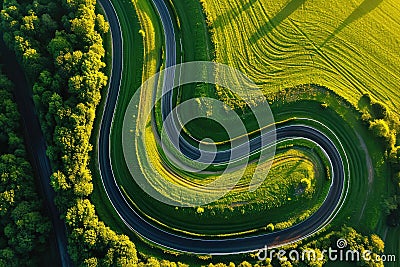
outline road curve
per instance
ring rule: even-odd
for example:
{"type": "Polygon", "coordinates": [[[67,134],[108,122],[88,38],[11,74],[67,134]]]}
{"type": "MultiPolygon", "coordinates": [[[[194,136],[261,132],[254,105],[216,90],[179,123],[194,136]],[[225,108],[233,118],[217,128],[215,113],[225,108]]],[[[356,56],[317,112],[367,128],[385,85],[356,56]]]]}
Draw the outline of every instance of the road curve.
{"type": "MultiPolygon", "coordinates": [[[[333,142],[321,132],[311,127],[303,125],[296,125],[281,127],[276,130],[278,140],[295,137],[306,138],[314,141],[325,151],[332,163],[332,169],[333,173],[331,187],[325,201],[320,208],[306,220],[287,229],[271,233],[245,237],[212,239],[200,238],[164,231],[143,218],[127,203],[115,180],[111,164],[110,153],[110,133],[122,75],[123,48],[122,35],[117,15],[109,0],[100,0],[109,21],[113,40],[113,51],[112,74],[110,78],[110,86],[103,115],[98,143],[99,149],[99,165],[103,184],[110,201],[123,222],[132,230],[144,238],[152,242],[171,249],[186,252],[202,254],[228,254],[253,251],[257,250],[265,246],[274,247],[293,242],[311,235],[329,223],[338,211],[343,200],[342,195],[344,191],[345,173],[343,162],[341,155],[333,142]]],[[[160,16],[164,29],[166,45],[166,66],[173,66],[175,62],[175,51],[169,51],[176,48],[174,31],[170,15],[163,0],[152,0],[160,16]]],[[[169,107],[171,95],[162,101],[162,105],[169,107]]]]}

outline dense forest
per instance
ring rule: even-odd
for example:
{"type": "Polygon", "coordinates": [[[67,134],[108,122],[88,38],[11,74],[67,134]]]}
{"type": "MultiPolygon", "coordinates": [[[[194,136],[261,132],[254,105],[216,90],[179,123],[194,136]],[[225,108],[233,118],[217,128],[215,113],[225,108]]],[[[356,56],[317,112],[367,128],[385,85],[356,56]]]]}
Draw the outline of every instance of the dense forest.
{"type": "MultiPolygon", "coordinates": [[[[105,53],[103,46],[102,35],[108,31],[108,25],[102,15],[95,13],[95,1],[40,1],[32,0],[18,1],[12,0],[2,2],[1,21],[1,28],[4,40],[9,48],[15,52],[33,87],[35,105],[39,113],[41,125],[48,145],[47,154],[51,161],[54,173],[51,177],[51,183],[57,193],[56,203],[63,215],[68,229],[68,247],[71,258],[79,266],[120,266],[133,265],[138,261],[134,245],[126,236],[117,234],[107,227],[97,217],[94,206],[90,202],[88,198],[93,189],[92,178],[88,165],[90,151],[92,147],[89,141],[95,115],[95,109],[100,100],[100,90],[104,88],[108,80],[102,69],[105,65],[103,60],[105,53]]],[[[12,234],[12,228],[7,228],[8,233],[12,234]]],[[[3,198],[9,197],[6,192],[3,198]]],[[[13,137],[10,142],[16,142],[13,137]]],[[[13,160],[6,157],[4,160],[13,160]]]]}
{"type": "Polygon", "coordinates": [[[42,204],[35,189],[35,180],[30,163],[27,160],[27,155],[21,132],[20,121],[20,115],[13,98],[12,92],[13,86],[6,76],[0,73],[0,266],[38,266],[38,253],[43,252],[47,243],[50,227],[50,223],[47,217],[43,216],[42,204]]]}

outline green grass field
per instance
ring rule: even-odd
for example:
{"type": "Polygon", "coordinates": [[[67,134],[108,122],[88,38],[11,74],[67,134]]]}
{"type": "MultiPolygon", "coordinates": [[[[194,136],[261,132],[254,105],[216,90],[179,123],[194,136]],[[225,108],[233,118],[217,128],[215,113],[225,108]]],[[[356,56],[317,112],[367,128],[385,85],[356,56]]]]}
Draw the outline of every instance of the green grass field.
{"type": "MultiPolygon", "coordinates": [[[[118,147],[118,135],[116,130],[115,137],[117,147],[113,153],[113,157],[116,168],[117,178],[127,195],[134,201],[136,206],[146,214],[158,221],[164,221],[166,225],[168,225],[180,226],[184,229],[190,229],[189,225],[193,222],[193,215],[196,214],[194,210],[187,209],[183,209],[183,212],[177,212],[186,218],[180,220],[184,223],[178,223],[173,220],[167,222],[162,214],[169,214],[172,210],[171,208],[166,206],[164,207],[157,202],[153,204],[158,206],[152,206],[152,200],[149,201],[145,194],[139,190],[128,173],[121,157],[119,148],[118,147]]],[[[170,175],[166,169],[162,170],[163,166],[158,163],[161,162],[160,158],[155,158],[153,163],[157,165],[156,169],[167,176],[170,175]]],[[[153,146],[150,151],[146,151],[154,157],[157,155],[157,147],[153,146]]],[[[150,37],[145,33],[146,38],[150,39],[147,43],[154,43],[155,35],[150,37]]],[[[308,117],[313,117],[312,112],[314,110],[308,110],[308,117]]],[[[141,25],[151,24],[148,21],[142,20],[141,25]]],[[[121,123],[117,117],[115,125],[120,125],[121,123]]],[[[123,109],[124,103],[119,103],[119,108],[123,109]]],[[[156,17],[149,20],[150,21],[157,21],[156,17]]],[[[151,172],[151,162],[149,168],[145,168],[151,172]]],[[[237,194],[238,201],[239,203],[241,198],[237,194]]],[[[144,74],[143,77],[148,77],[149,75],[144,74]]],[[[138,168],[138,175],[142,175],[140,172],[138,168]]],[[[235,202],[231,197],[230,202],[235,202]]],[[[289,115],[294,116],[294,112],[289,115]]],[[[154,50],[149,47],[146,49],[154,50]]],[[[128,97],[131,94],[126,93],[128,97]]],[[[148,146],[146,150],[150,150],[148,146]]],[[[151,72],[146,69],[148,73],[151,72]]],[[[374,207],[376,211],[378,208],[374,207]]],[[[181,19],[179,23],[182,23],[181,19]]],[[[154,71],[157,68],[153,68],[154,71]]],[[[242,232],[245,229],[241,229],[242,232]]]]}
{"type": "MultiPolygon", "coordinates": [[[[325,88],[307,87],[301,87],[291,91],[284,96],[280,96],[281,101],[275,102],[272,107],[275,112],[276,120],[281,121],[298,117],[312,118],[322,122],[336,133],[343,144],[344,150],[348,153],[350,165],[351,181],[349,199],[343,211],[335,222],[339,225],[345,223],[358,226],[365,231],[372,232],[377,228],[381,217],[381,201],[385,193],[384,188],[388,171],[385,165],[378,166],[376,170],[376,177],[369,177],[369,172],[367,167],[367,151],[375,151],[368,156],[372,158],[373,162],[379,162],[383,160],[383,152],[379,143],[367,138],[370,134],[366,126],[362,124],[359,113],[348,103],[340,99],[333,93],[325,88]],[[321,102],[328,104],[328,108],[322,109],[321,102]],[[369,190],[371,182],[373,190],[369,190]],[[310,99],[300,101],[297,99],[310,99]],[[367,140],[365,144],[363,140],[367,140]]],[[[195,209],[176,209],[160,203],[154,204],[136,185],[129,176],[119,180],[121,185],[137,207],[154,220],[181,229],[194,232],[198,232],[204,225],[199,226],[195,209]],[[165,214],[177,214],[172,217],[166,217],[165,214]]],[[[228,218],[231,223],[236,220],[242,223],[242,227],[234,229],[243,231],[249,225],[246,221],[249,216],[232,212],[228,218]]],[[[154,165],[150,163],[145,172],[150,172],[155,169],[168,176],[162,164],[154,165]],[[158,166],[152,168],[149,166],[158,166]]],[[[161,162],[157,157],[157,147],[147,149],[155,163],[161,162]]],[[[210,216],[205,221],[211,225],[217,224],[216,216],[210,216]]],[[[249,205],[245,209],[252,210],[255,206],[249,205]]],[[[235,195],[235,198],[239,199],[244,196],[235,195]]],[[[282,212],[279,214],[284,218],[286,213],[282,212]]],[[[138,170],[138,175],[143,175],[138,170]]],[[[231,203],[236,201],[230,199],[231,203]]]]}
{"type": "MultiPolygon", "coordinates": [[[[169,1],[170,7],[178,18],[175,24],[183,48],[177,61],[209,60],[215,57],[216,61],[236,67],[245,73],[262,87],[268,98],[273,100],[272,108],[277,121],[303,117],[319,120],[335,131],[349,157],[351,178],[348,198],[341,212],[330,226],[338,228],[346,224],[366,233],[378,232],[382,236],[387,238],[388,250],[398,249],[398,231],[385,227],[385,218],[381,211],[382,200],[391,193],[388,187],[390,172],[384,158],[382,146],[373,139],[367,128],[361,121],[357,106],[362,93],[369,92],[375,99],[386,103],[395,114],[400,98],[395,92],[399,79],[399,48],[394,37],[399,35],[397,16],[399,12],[393,0],[385,1],[356,1],[329,4],[303,0],[295,1],[236,0],[230,1],[201,0],[213,33],[210,40],[200,3],[193,1],[169,1]],[[305,86],[290,90],[282,90],[309,83],[320,84],[330,89],[305,86]],[[321,103],[327,104],[329,108],[321,108],[321,103]]],[[[313,179],[314,195],[297,200],[307,204],[310,211],[317,207],[326,190],[322,184],[317,184],[324,179],[309,169],[324,168],[315,163],[315,154],[310,155],[303,146],[278,152],[278,161],[271,170],[272,181],[284,186],[283,191],[274,191],[273,183],[266,183],[252,195],[240,188],[201,212],[195,208],[176,208],[154,201],[135,184],[124,162],[121,145],[120,134],[124,112],[130,98],[141,83],[157,71],[163,64],[160,54],[162,50],[163,42],[160,23],[151,5],[145,1],[124,2],[114,1],[121,21],[124,34],[124,73],[112,137],[112,158],[116,177],[127,197],[138,210],[167,229],[205,234],[264,231],[267,223],[292,222],[307,208],[292,209],[296,202],[292,192],[303,176],[313,179]],[[279,205],[269,206],[270,218],[267,222],[263,212],[258,218],[255,211],[265,204],[256,200],[266,194],[279,205]],[[294,162],[300,158],[304,160],[297,167],[294,162]]],[[[102,218],[115,229],[126,233],[127,229],[112,211],[110,204],[98,210],[102,218]]],[[[180,96],[181,101],[195,96],[214,95],[214,87],[204,86],[196,87],[188,85],[180,96]]],[[[155,169],[164,173],[167,180],[170,176],[161,163],[156,145],[152,143],[149,152],[157,163],[155,169]]],[[[97,207],[106,201],[100,183],[97,179],[94,199],[97,207]]],[[[186,128],[191,133],[196,133],[196,123],[186,128]]],[[[219,97],[231,97],[219,88],[219,97]]],[[[138,175],[142,175],[142,170],[137,168],[138,175]]]]}
{"type": "MultiPolygon", "coordinates": [[[[384,198],[392,193],[390,178],[391,173],[383,157],[383,146],[375,141],[357,120],[359,114],[347,110],[354,108],[358,110],[360,97],[364,93],[369,93],[374,100],[383,102],[390,108],[395,117],[399,115],[397,108],[400,103],[400,96],[398,90],[400,71],[398,67],[400,62],[398,39],[400,35],[399,4],[395,0],[379,1],[368,0],[320,2],[316,1],[292,0],[269,1],[243,0],[227,1],[201,0],[210,25],[215,46],[216,61],[233,66],[245,73],[260,85],[268,98],[280,101],[289,114],[285,117],[292,117],[294,113],[283,99],[284,89],[303,84],[317,84],[325,86],[350,102],[344,107],[335,103],[335,98],[325,98],[320,92],[306,91],[292,97],[296,99],[314,98],[329,106],[339,114],[353,127],[357,135],[348,134],[343,137],[351,142],[360,143],[361,150],[349,150],[355,161],[351,168],[351,185],[348,204],[336,220],[339,225],[345,222],[367,232],[381,231],[385,224],[385,216],[382,214],[380,204],[384,198]],[[369,166],[372,161],[373,167],[369,166]]],[[[398,250],[398,244],[394,246],[387,232],[397,231],[389,228],[382,236],[388,236],[388,244],[393,250],[398,250]]],[[[221,89],[219,94],[222,98],[231,96],[221,89]]],[[[312,117],[325,121],[327,117],[316,114],[312,117]]],[[[342,126],[343,122],[336,123],[342,126]]]]}
{"type": "MultiPolygon", "coordinates": [[[[257,190],[251,193],[246,190],[250,178],[245,174],[243,178],[233,190],[222,199],[202,207],[201,211],[196,208],[176,208],[153,201],[144,195],[136,185],[126,180],[122,180],[121,184],[127,197],[132,200],[132,205],[136,206],[157,223],[160,223],[167,228],[202,235],[228,235],[240,233],[248,233],[258,231],[264,231],[265,226],[269,223],[279,224],[276,229],[285,228],[296,222],[306,219],[312,211],[319,207],[325,197],[329,184],[326,179],[324,166],[321,159],[311,148],[310,144],[299,142],[299,146],[284,148],[287,144],[279,152],[267,178],[257,190]],[[311,184],[310,188],[303,188],[302,179],[308,179],[311,184]],[[174,216],[166,216],[166,214],[174,214],[174,216]]],[[[248,168],[248,174],[252,173],[251,169],[256,164],[251,164],[248,168]]],[[[189,187],[191,182],[180,179],[180,183],[187,183],[189,187]]],[[[197,183],[205,182],[198,179],[197,183]]]]}
{"type": "Polygon", "coordinates": [[[258,0],[201,0],[213,31],[213,40],[215,44],[216,61],[236,67],[262,86],[263,90],[267,94],[302,84],[314,83],[328,87],[347,99],[355,106],[363,93],[368,92],[376,99],[386,103],[395,113],[400,105],[400,96],[397,92],[400,81],[400,47],[397,40],[400,35],[400,5],[396,0],[376,1],[377,0],[329,1],[281,0],[274,1],[258,0]]]}
{"type": "MultiPolygon", "coordinates": [[[[348,203],[333,224],[339,226],[345,223],[366,232],[377,232],[386,241],[386,252],[399,255],[398,229],[385,226],[386,218],[381,211],[382,200],[393,192],[390,170],[383,157],[383,146],[375,141],[360,123],[355,122],[357,115],[345,109],[360,108],[359,101],[362,93],[369,93],[374,100],[383,102],[390,108],[395,116],[399,116],[398,109],[400,98],[398,91],[399,78],[400,48],[397,41],[400,35],[399,4],[396,0],[376,1],[372,0],[342,1],[316,1],[292,0],[264,1],[244,0],[226,1],[202,0],[210,24],[213,29],[213,39],[216,49],[216,60],[238,68],[260,84],[269,99],[272,94],[297,85],[313,83],[325,86],[350,102],[350,106],[345,107],[329,103],[355,130],[358,134],[352,137],[353,142],[366,142],[360,145],[364,151],[348,151],[358,158],[352,168],[351,185],[348,203]],[[374,163],[373,170],[367,170],[363,165],[367,166],[370,162],[374,163]]],[[[304,92],[299,98],[309,97],[313,92],[304,92]]],[[[331,98],[320,97],[321,102],[330,102],[331,98]]],[[[394,262],[386,266],[397,266],[394,262]]],[[[287,113],[292,113],[289,105],[287,113]]],[[[224,96],[223,90],[220,94],[224,96]]]]}
{"type": "Polygon", "coordinates": [[[387,188],[388,184],[390,185],[390,171],[388,166],[384,161],[384,150],[379,142],[370,137],[370,133],[365,125],[360,121],[360,113],[350,106],[351,104],[339,98],[332,92],[323,88],[308,87],[306,86],[280,97],[281,100],[275,103],[277,111],[275,115],[277,120],[295,117],[309,117],[323,123],[336,133],[349,159],[350,175],[350,186],[347,200],[341,212],[334,221],[333,226],[337,221],[337,227],[345,223],[367,232],[373,232],[379,228],[382,219],[385,219],[381,210],[382,204],[382,200],[391,193],[387,188]],[[321,108],[321,103],[327,103],[328,109],[321,108]],[[310,114],[310,110],[315,111],[310,114]],[[314,101],[305,100],[303,99],[309,99],[314,101]],[[371,172],[369,168],[373,168],[371,172]]]}

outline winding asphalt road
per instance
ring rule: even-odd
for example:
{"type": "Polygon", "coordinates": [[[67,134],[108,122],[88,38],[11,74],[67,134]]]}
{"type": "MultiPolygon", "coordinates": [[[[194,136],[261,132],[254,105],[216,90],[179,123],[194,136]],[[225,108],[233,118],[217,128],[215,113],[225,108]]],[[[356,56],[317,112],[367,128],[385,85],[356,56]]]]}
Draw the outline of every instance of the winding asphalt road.
{"type": "MultiPolygon", "coordinates": [[[[100,0],[109,21],[113,40],[113,59],[109,93],[106,101],[99,138],[99,163],[103,184],[109,199],[119,216],[128,227],[147,240],[173,250],[202,254],[228,254],[254,251],[266,246],[275,247],[302,239],[315,233],[331,221],[340,208],[343,198],[345,176],[344,165],[340,153],[333,142],[322,132],[306,125],[296,125],[281,127],[276,130],[277,140],[282,140],[286,138],[305,138],[314,141],[325,151],[332,165],[333,174],[330,190],[322,206],[311,216],[306,220],[285,230],[254,236],[231,238],[221,238],[217,239],[192,237],[187,235],[164,231],[146,220],[127,203],[115,180],[111,164],[110,153],[110,133],[120,86],[123,59],[122,55],[123,49],[122,35],[117,15],[111,3],[107,0],[100,0]]],[[[165,40],[165,55],[166,67],[173,66],[175,62],[176,47],[174,30],[171,18],[167,8],[163,0],[152,0],[159,14],[164,28],[165,40]]],[[[162,101],[163,118],[172,109],[172,95],[168,95],[162,101]]],[[[196,148],[191,147],[186,150],[191,151],[196,148]]],[[[188,153],[187,157],[195,156],[188,153]]]]}

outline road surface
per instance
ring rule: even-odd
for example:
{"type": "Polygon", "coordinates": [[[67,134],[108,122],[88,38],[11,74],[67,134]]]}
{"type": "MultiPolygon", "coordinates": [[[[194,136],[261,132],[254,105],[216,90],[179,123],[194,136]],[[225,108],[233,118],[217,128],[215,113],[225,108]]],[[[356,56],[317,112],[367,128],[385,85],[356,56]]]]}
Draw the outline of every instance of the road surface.
{"type": "MultiPolygon", "coordinates": [[[[313,234],[330,222],[337,212],[343,200],[345,177],[344,165],[340,153],[333,142],[321,132],[311,127],[303,125],[296,125],[283,127],[276,129],[277,140],[288,138],[307,138],[319,144],[326,152],[332,164],[333,175],[330,190],[323,205],[310,217],[306,220],[285,230],[253,236],[230,238],[222,238],[215,239],[194,237],[178,233],[167,232],[146,220],[127,203],[115,180],[112,168],[110,154],[110,133],[120,86],[123,59],[122,55],[123,49],[122,34],[117,15],[111,3],[107,0],[100,0],[109,21],[112,34],[113,51],[112,74],[110,80],[110,86],[103,115],[98,144],[99,148],[99,163],[102,181],[108,197],[114,208],[124,223],[134,232],[153,243],[178,251],[202,254],[228,254],[253,251],[257,250],[265,246],[274,247],[300,240],[313,234]]],[[[174,66],[176,62],[176,54],[175,35],[171,17],[163,0],[152,0],[159,14],[164,28],[165,40],[165,57],[166,67],[174,66]]],[[[162,100],[162,107],[163,119],[172,110],[172,94],[168,94],[162,100]]],[[[182,150],[189,158],[196,157],[196,147],[187,147],[182,150]]],[[[227,158],[221,153],[220,157],[221,163],[227,158]]],[[[249,141],[257,144],[260,140],[254,139],[249,141]]],[[[257,145],[252,145],[253,149],[257,149],[257,145]]],[[[172,132],[175,127],[171,127],[172,132]]]]}

